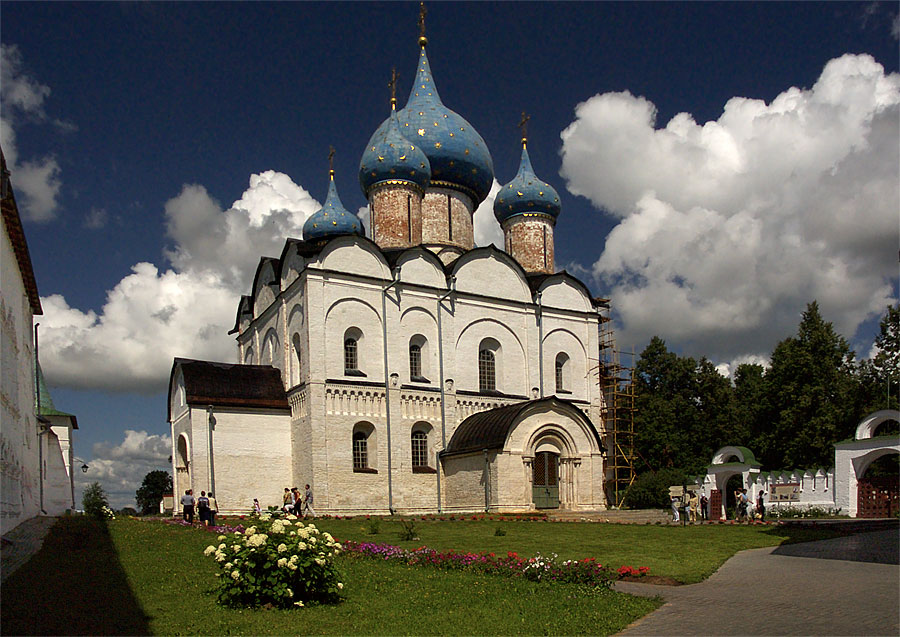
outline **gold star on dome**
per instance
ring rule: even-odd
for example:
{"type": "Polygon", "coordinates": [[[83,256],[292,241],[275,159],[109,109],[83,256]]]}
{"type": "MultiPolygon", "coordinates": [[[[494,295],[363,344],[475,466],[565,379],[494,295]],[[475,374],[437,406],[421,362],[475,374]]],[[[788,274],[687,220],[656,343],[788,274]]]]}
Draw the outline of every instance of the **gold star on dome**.
{"type": "Polygon", "coordinates": [[[424,136],[425,134],[425,129],[421,128],[417,130],[419,136],[424,136]]]}
{"type": "Polygon", "coordinates": [[[437,142],[434,144],[435,148],[441,148],[441,142],[437,142]]]}

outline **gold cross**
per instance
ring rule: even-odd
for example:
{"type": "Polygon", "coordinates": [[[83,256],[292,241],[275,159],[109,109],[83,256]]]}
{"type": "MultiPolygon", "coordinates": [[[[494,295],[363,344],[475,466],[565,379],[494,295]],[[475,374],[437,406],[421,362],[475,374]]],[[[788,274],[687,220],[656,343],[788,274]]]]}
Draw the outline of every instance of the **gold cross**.
{"type": "Polygon", "coordinates": [[[527,138],[527,122],[530,120],[530,116],[527,116],[524,110],[521,115],[521,119],[518,125],[521,131],[523,143],[527,138]]]}
{"type": "Polygon", "coordinates": [[[396,70],[396,68],[392,68],[391,80],[388,84],[391,92],[391,103],[392,105],[396,104],[396,85],[398,77],[396,70]]]}
{"type": "Polygon", "coordinates": [[[334,173],[333,166],[333,158],[335,154],[335,150],[332,145],[329,148],[328,161],[329,159],[329,172],[333,178],[334,173]]]}
{"type": "Polygon", "coordinates": [[[418,24],[420,32],[420,39],[425,39],[425,18],[427,14],[427,10],[424,2],[420,2],[420,11],[419,13],[418,24]]]}

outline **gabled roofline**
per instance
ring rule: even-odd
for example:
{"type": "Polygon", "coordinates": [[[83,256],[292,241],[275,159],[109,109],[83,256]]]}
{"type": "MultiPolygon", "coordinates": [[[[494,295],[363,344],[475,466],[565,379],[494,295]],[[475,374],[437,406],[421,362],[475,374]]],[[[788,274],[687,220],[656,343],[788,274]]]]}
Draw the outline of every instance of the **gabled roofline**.
{"type": "Polygon", "coordinates": [[[7,185],[7,191],[0,204],[2,211],[2,216],[20,272],[22,280],[31,310],[33,315],[43,315],[39,294],[24,230],[10,179],[5,156],[0,147],[0,177],[7,185]]]}

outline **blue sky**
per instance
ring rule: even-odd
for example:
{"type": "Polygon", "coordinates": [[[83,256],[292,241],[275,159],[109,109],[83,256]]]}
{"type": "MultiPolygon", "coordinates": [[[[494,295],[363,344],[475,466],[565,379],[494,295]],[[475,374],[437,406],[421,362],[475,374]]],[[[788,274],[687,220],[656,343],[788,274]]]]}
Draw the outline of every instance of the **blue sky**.
{"type": "MultiPolygon", "coordinates": [[[[559,190],[563,210],[556,229],[557,266],[578,274],[596,294],[613,298],[621,348],[640,351],[654,333],[677,349],[727,365],[763,358],[795,328],[806,302],[817,298],[827,318],[866,356],[883,306],[897,297],[898,197],[898,28],[896,3],[433,3],[428,5],[428,56],[443,102],[469,120],[489,145],[498,183],[510,181],[519,165],[519,113],[530,113],[529,149],[536,173],[559,190]]],[[[338,188],[348,210],[366,206],[355,175],[366,140],[388,114],[388,78],[396,66],[401,107],[409,91],[418,54],[415,3],[2,3],[2,140],[22,213],[46,316],[40,318],[42,363],[58,408],[78,414],[77,454],[93,466],[83,480],[100,479],[121,505],[130,500],[142,477],[168,455],[164,388],[173,356],[232,359],[234,347],[226,333],[260,254],[277,256],[285,236],[300,236],[299,224],[326,196],[328,147],[334,145],[338,188]]],[[[498,238],[488,209],[475,215],[481,243],[498,238]]]]}

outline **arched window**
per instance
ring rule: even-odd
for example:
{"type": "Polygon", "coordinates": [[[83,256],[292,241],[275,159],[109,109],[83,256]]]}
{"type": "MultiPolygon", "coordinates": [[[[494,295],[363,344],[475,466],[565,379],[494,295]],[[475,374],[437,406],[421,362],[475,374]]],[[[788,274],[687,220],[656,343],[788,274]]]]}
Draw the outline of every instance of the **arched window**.
{"type": "Polygon", "coordinates": [[[424,467],[428,466],[428,455],[427,448],[428,444],[426,431],[414,431],[411,435],[411,454],[413,467],[424,467]]]}
{"type": "Polygon", "coordinates": [[[344,339],[344,364],[345,374],[349,374],[359,371],[358,360],[358,341],[354,336],[350,336],[344,339]]]}
{"type": "Polygon", "coordinates": [[[410,343],[409,348],[409,355],[410,377],[412,379],[423,377],[422,370],[422,350],[420,344],[410,343]]]}
{"type": "Polygon", "coordinates": [[[352,469],[354,473],[377,473],[377,446],[376,429],[371,423],[365,422],[360,422],[354,425],[352,432],[352,469]]]}
{"type": "Polygon", "coordinates": [[[244,364],[251,365],[255,363],[254,351],[253,351],[252,347],[248,347],[245,351],[244,364]]]}
{"type": "Polygon", "coordinates": [[[430,382],[426,376],[428,372],[428,341],[422,334],[416,334],[410,338],[409,345],[409,376],[411,382],[415,382],[426,383],[430,382]]]}
{"type": "Polygon", "coordinates": [[[363,377],[367,375],[360,369],[365,361],[363,346],[363,334],[357,327],[350,327],[344,332],[343,349],[344,375],[363,377]]]}
{"type": "Polygon", "coordinates": [[[483,347],[479,352],[478,364],[479,380],[479,388],[481,392],[492,391],[496,391],[496,363],[494,351],[483,347]]]}
{"type": "Polygon", "coordinates": [[[556,357],[555,362],[555,377],[556,393],[571,393],[571,388],[569,385],[569,356],[561,351],[556,357]]]}
{"type": "Polygon", "coordinates": [[[368,459],[368,437],[364,431],[355,431],[352,438],[353,444],[352,448],[353,460],[353,470],[364,470],[369,468],[368,459]]]}
{"type": "Polygon", "coordinates": [[[292,344],[294,353],[294,357],[292,369],[292,385],[296,385],[300,383],[302,378],[301,369],[301,338],[299,333],[294,333],[292,340],[292,344]]]}

